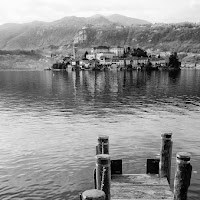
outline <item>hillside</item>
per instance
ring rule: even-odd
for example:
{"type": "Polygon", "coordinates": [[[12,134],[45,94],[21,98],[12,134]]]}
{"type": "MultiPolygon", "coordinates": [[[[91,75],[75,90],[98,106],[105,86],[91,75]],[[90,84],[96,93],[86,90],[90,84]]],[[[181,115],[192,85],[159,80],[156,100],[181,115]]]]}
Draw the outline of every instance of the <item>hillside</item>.
{"type": "MultiPolygon", "coordinates": [[[[65,44],[63,45],[72,44],[74,37],[78,30],[79,30],[84,26],[89,26],[95,28],[103,27],[106,28],[114,26],[118,24],[117,22],[113,22],[113,20],[110,20],[103,16],[97,15],[98,16],[88,17],[89,18],[70,16],[72,17],[67,17],[51,22],[39,22],[37,21],[29,23],[23,24],[5,24],[0,26],[0,49],[7,50],[13,50],[18,49],[29,50],[41,48],[46,48],[51,45],[59,46],[65,44]]],[[[121,18],[125,18],[122,15],[121,18]]]]}
{"type": "Polygon", "coordinates": [[[3,50],[5,51],[0,51],[0,70],[19,70],[23,69],[30,70],[41,70],[48,69],[53,64],[54,60],[51,58],[44,56],[41,55],[41,52],[29,51],[22,51],[18,50],[14,51],[7,51],[3,50]]]}
{"type": "Polygon", "coordinates": [[[40,22],[35,22],[24,24],[19,24],[14,26],[10,26],[6,29],[5,26],[6,25],[0,26],[0,49],[10,50],[21,49],[28,50],[41,48],[46,47],[50,45],[62,45],[63,43],[67,43],[71,42],[72,39],[77,31],[85,24],[84,20],[80,19],[76,17],[67,17],[69,18],[64,18],[50,23],[40,22]]]}
{"type": "Polygon", "coordinates": [[[162,51],[168,51],[189,52],[200,53],[200,25],[187,23],[181,24],[160,24],[150,25],[130,26],[124,27],[119,29],[115,27],[111,27],[107,29],[101,29],[89,28],[87,31],[87,40],[81,42],[78,44],[82,47],[101,45],[109,45],[114,46],[118,45],[122,46],[141,47],[147,49],[157,50],[162,51]]]}
{"type": "Polygon", "coordinates": [[[32,50],[39,49],[53,51],[57,49],[62,50],[72,49],[72,44],[75,44],[81,48],[87,48],[92,46],[103,45],[113,46],[114,45],[137,47],[148,49],[164,51],[170,51],[174,50],[178,51],[200,53],[200,24],[183,23],[177,24],[152,24],[146,21],[127,17],[117,14],[109,16],[96,15],[88,18],[71,16],[60,19],[53,22],[41,22],[37,21],[24,24],[5,24],[0,26],[0,49],[5,50],[17,50],[15,49],[32,50]]]}

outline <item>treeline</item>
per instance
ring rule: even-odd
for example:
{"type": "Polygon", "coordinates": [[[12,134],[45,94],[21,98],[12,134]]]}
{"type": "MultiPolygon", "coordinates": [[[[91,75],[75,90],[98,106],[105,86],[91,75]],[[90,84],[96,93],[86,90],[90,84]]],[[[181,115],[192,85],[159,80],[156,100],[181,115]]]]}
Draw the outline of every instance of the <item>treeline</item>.
{"type": "Polygon", "coordinates": [[[36,51],[32,50],[28,51],[24,50],[0,50],[0,55],[21,55],[36,56],[40,56],[40,53],[36,51]]]}

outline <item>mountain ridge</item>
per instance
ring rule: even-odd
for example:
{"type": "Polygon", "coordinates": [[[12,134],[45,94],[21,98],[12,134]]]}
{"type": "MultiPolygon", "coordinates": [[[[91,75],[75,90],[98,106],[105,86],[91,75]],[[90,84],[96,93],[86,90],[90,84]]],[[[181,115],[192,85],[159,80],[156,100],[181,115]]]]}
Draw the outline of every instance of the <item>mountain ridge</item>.
{"type": "Polygon", "coordinates": [[[150,24],[151,24],[151,23],[145,20],[137,19],[138,18],[133,18],[125,16],[118,14],[111,14],[113,15],[106,16],[106,18],[113,22],[122,24],[123,25],[129,26],[134,25],[150,24]]]}
{"type": "Polygon", "coordinates": [[[50,22],[35,21],[27,23],[19,24],[15,23],[11,23],[0,25],[0,49],[10,50],[21,49],[28,50],[40,48],[44,48],[50,45],[56,45],[69,44],[73,42],[73,38],[79,29],[80,29],[84,26],[92,25],[98,27],[109,27],[118,22],[111,21],[102,15],[97,15],[94,17],[83,17],[69,16],[50,22]]]}
{"type": "Polygon", "coordinates": [[[29,23],[19,24],[12,23],[6,24],[0,26],[0,50],[15,50],[19,49],[22,50],[51,49],[51,47],[64,47],[72,49],[71,47],[75,44],[81,48],[87,48],[93,46],[103,45],[112,46],[127,46],[158,49],[165,51],[172,50],[190,52],[200,52],[200,24],[189,23],[167,24],[159,23],[161,24],[154,24],[148,23],[144,20],[142,20],[141,24],[133,23],[134,18],[129,19],[128,17],[117,14],[107,16],[97,15],[89,17],[84,17],[68,16],[52,22],[48,22],[34,21],[29,23]],[[127,24],[123,21],[127,21],[127,24]]]}

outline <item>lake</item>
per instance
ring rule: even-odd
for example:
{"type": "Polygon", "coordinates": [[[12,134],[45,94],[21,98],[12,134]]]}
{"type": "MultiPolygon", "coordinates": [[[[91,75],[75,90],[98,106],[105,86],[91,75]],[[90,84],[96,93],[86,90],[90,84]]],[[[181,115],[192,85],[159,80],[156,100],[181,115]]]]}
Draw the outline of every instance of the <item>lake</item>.
{"type": "Polygon", "coordinates": [[[57,71],[0,71],[0,199],[6,200],[17,199],[30,200],[57,199],[78,200],[80,192],[93,188],[93,170],[95,166],[95,149],[98,135],[108,135],[110,142],[110,154],[112,159],[123,159],[123,173],[146,173],[146,158],[154,158],[159,155],[161,139],[160,134],[172,132],[173,148],[171,182],[172,189],[176,164],[175,157],[177,152],[186,151],[191,153],[191,163],[193,167],[192,177],[188,195],[188,200],[200,200],[200,194],[200,100],[200,69],[183,69],[179,72],[173,73],[165,71],[144,72],[138,71],[129,72],[119,71],[96,72],[92,71],[82,71],[78,72],[70,71],[61,72],[57,71]]]}

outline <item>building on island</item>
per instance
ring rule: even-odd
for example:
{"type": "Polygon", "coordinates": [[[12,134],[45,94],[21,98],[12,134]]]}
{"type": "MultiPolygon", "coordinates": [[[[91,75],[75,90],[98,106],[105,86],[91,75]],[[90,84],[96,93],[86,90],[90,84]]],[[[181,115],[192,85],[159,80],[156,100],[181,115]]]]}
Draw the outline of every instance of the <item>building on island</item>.
{"type": "Polygon", "coordinates": [[[93,47],[91,50],[91,54],[104,53],[114,53],[116,57],[117,56],[122,57],[124,54],[124,48],[119,46],[110,47],[106,46],[100,46],[96,47],[93,47]]]}
{"type": "Polygon", "coordinates": [[[96,55],[96,59],[101,60],[99,59],[103,56],[107,58],[111,59],[116,55],[114,53],[108,52],[106,53],[97,53],[96,55]]]}
{"type": "Polygon", "coordinates": [[[111,47],[103,46],[99,46],[97,47],[93,47],[91,50],[91,54],[104,53],[108,53],[110,48],[111,47]]]}
{"type": "Polygon", "coordinates": [[[159,58],[157,57],[151,57],[150,62],[151,60],[152,65],[155,65],[153,66],[158,65],[165,65],[166,64],[166,60],[164,58],[160,57],[159,58]]]}
{"type": "Polygon", "coordinates": [[[120,65],[119,58],[116,56],[114,56],[112,60],[112,64],[119,66],[120,65]]]}
{"type": "Polygon", "coordinates": [[[126,65],[130,65],[134,66],[143,65],[147,64],[148,60],[148,58],[146,57],[138,57],[135,56],[131,57],[125,58],[125,61],[126,65]]]}
{"type": "Polygon", "coordinates": [[[129,66],[136,67],[136,68],[144,66],[150,61],[154,66],[159,65],[165,65],[166,61],[162,57],[158,56],[144,57],[146,56],[131,56],[131,54],[128,55],[128,57],[124,56],[125,48],[118,46],[114,46],[110,47],[106,46],[100,46],[96,47],[93,47],[91,50],[91,54],[87,54],[86,57],[89,60],[94,60],[94,59],[98,60],[100,64],[105,65],[109,65],[113,64],[117,66],[129,66]]]}
{"type": "Polygon", "coordinates": [[[117,56],[122,57],[124,54],[124,48],[119,46],[115,46],[117,47],[110,47],[109,52],[111,52],[115,54],[117,56]]]}
{"type": "Polygon", "coordinates": [[[114,53],[106,52],[105,53],[101,53],[91,54],[87,54],[86,57],[89,61],[90,60],[94,59],[101,60],[99,59],[103,56],[107,58],[111,59],[116,55],[114,53]]]}
{"type": "Polygon", "coordinates": [[[99,60],[99,64],[104,65],[112,65],[112,59],[110,58],[106,58],[105,56],[101,56],[99,60]]]}
{"type": "Polygon", "coordinates": [[[96,55],[94,54],[87,54],[86,57],[88,60],[92,60],[95,59],[96,55]]]}

